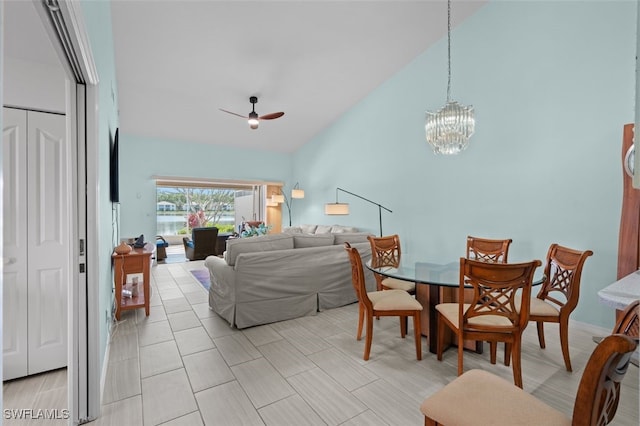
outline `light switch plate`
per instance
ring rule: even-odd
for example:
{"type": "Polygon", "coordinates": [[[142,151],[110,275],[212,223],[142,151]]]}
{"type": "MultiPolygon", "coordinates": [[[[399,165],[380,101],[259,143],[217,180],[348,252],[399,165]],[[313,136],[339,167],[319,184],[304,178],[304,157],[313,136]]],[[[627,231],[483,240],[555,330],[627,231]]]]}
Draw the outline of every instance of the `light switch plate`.
{"type": "Polygon", "coordinates": [[[136,277],[138,278],[138,283],[141,284],[143,283],[144,277],[143,273],[134,273],[130,274],[127,274],[126,279],[126,283],[129,284],[133,283],[133,278],[136,277]]]}

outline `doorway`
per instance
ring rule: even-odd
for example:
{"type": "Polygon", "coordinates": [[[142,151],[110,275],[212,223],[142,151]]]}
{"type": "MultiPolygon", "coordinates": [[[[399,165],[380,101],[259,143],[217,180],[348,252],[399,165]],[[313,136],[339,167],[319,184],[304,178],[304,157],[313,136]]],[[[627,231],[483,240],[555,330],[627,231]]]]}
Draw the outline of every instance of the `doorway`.
{"type": "MultiPolygon", "coordinates": [[[[0,94],[0,100],[3,106],[27,105],[31,109],[64,113],[69,149],[65,158],[69,165],[70,190],[64,200],[70,211],[67,219],[70,248],[63,261],[69,265],[68,289],[66,301],[69,308],[67,319],[68,342],[67,347],[67,407],[53,407],[65,411],[73,424],[83,423],[96,417],[99,412],[100,363],[97,320],[89,315],[98,305],[95,289],[87,287],[89,265],[98,265],[97,231],[86,227],[87,217],[97,218],[97,209],[87,189],[97,187],[96,176],[97,151],[95,147],[97,123],[97,75],[84,27],[83,14],[79,3],[62,0],[44,0],[31,2],[0,2],[0,15],[4,20],[1,27],[4,44],[0,46],[3,66],[4,86],[0,94]],[[59,96],[50,96],[51,71],[55,59],[62,83],[54,91],[62,94],[62,108],[57,103],[59,96]],[[35,98],[15,101],[17,95],[34,94],[35,98]],[[32,76],[27,85],[20,76],[32,76]],[[41,105],[33,109],[33,103],[41,105]]],[[[92,282],[99,282],[96,270],[91,275],[92,282]]],[[[3,262],[9,261],[3,255],[3,262]]]]}

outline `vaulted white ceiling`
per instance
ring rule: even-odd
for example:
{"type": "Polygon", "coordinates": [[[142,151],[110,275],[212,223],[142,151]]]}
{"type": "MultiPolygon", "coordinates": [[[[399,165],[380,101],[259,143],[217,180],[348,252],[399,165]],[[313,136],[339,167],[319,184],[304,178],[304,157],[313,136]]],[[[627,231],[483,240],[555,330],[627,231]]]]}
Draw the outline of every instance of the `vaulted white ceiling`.
{"type": "MultiPolygon", "coordinates": [[[[121,133],[160,139],[200,142],[252,149],[292,152],[311,139],[381,84],[446,35],[447,5],[446,0],[326,1],[301,0],[293,1],[112,0],[111,6],[121,133]],[[219,111],[220,107],[246,116],[251,110],[249,96],[258,96],[256,111],[260,115],[281,111],[286,112],[282,118],[261,122],[259,129],[251,130],[244,119],[219,111]]],[[[454,1],[452,5],[452,23],[454,27],[482,7],[487,1],[454,1]]],[[[24,55],[38,50],[24,48],[25,43],[34,37],[32,33],[18,43],[20,36],[5,39],[6,55],[24,55]]],[[[14,22],[11,31],[29,31],[28,27],[14,22]]]]}

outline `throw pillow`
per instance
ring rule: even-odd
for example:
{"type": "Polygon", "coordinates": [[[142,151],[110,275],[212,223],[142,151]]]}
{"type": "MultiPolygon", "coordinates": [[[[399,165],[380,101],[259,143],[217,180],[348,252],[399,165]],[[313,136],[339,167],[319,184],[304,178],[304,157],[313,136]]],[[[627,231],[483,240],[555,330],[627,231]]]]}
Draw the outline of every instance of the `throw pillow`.
{"type": "Polygon", "coordinates": [[[292,227],[287,227],[283,228],[282,232],[288,234],[299,234],[303,233],[303,232],[300,226],[290,226],[292,227]]]}
{"type": "Polygon", "coordinates": [[[344,242],[348,242],[351,244],[366,242],[368,242],[367,237],[372,234],[365,232],[348,233],[338,233],[334,234],[334,244],[338,245],[339,244],[344,244],[344,242]]]}
{"type": "Polygon", "coordinates": [[[315,234],[326,234],[331,232],[331,226],[323,225],[317,225],[317,226],[315,230],[315,234]]]}
{"type": "Polygon", "coordinates": [[[227,252],[226,256],[227,264],[231,266],[235,265],[236,258],[239,254],[244,253],[291,249],[294,249],[293,240],[293,236],[289,234],[283,234],[282,233],[246,238],[240,238],[229,240],[227,240],[227,252]]]}
{"type": "Polygon", "coordinates": [[[293,238],[294,244],[294,248],[302,248],[315,247],[328,246],[333,245],[334,241],[334,236],[331,234],[315,234],[309,235],[302,234],[298,235],[294,235],[293,238]]]}
{"type": "Polygon", "coordinates": [[[337,225],[333,225],[331,228],[331,233],[354,233],[358,232],[358,229],[354,227],[345,226],[337,225]]]}
{"type": "Polygon", "coordinates": [[[302,233],[311,234],[315,233],[315,232],[317,225],[316,225],[302,224],[304,225],[300,225],[300,230],[301,228],[302,233]]]}

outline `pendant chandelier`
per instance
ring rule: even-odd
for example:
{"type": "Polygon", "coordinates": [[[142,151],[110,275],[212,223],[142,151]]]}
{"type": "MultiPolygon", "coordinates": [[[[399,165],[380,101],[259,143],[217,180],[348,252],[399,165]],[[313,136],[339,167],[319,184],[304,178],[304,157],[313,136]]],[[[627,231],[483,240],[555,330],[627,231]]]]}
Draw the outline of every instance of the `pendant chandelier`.
{"type": "Polygon", "coordinates": [[[452,101],[450,96],[451,88],[451,0],[448,0],[447,8],[448,20],[448,71],[447,102],[444,107],[435,112],[426,111],[426,124],[425,126],[427,142],[432,146],[435,154],[441,154],[450,155],[457,154],[467,148],[469,139],[473,135],[475,126],[474,110],[472,106],[465,106],[455,101],[452,101]]]}

